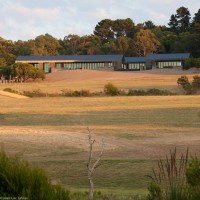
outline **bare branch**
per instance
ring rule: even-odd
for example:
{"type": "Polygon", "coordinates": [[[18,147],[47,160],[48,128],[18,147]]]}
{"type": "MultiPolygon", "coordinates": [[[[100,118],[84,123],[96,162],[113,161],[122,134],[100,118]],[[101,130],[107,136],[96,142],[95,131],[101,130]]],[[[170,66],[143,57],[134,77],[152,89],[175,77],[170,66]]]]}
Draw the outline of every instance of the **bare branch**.
{"type": "Polygon", "coordinates": [[[94,185],[93,178],[94,171],[99,165],[100,167],[99,163],[102,157],[104,149],[104,143],[102,139],[102,146],[100,154],[98,158],[94,163],[93,165],[92,160],[92,156],[93,146],[95,142],[95,139],[92,138],[92,135],[90,130],[88,126],[87,128],[88,132],[89,146],[89,154],[87,166],[88,172],[89,188],[89,200],[93,200],[94,189],[94,185]]]}

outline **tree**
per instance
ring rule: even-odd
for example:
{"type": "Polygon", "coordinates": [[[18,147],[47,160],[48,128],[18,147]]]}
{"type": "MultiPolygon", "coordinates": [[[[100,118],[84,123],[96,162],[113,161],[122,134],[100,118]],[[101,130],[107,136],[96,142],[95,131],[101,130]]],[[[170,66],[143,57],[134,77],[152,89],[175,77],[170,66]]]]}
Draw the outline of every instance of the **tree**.
{"type": "Polygon", "coordinates": [[[119,37],[114,40],[110,42],[111,46],[111,52],[117,54],[121,54],[126,55],[129,48],[129,41],[132,39],[125,37],[119,37]]]}
{"type": "Polygon", "coordinates": [[[101,51],[105,54],[110,54],[112,49],[111,44],[110,42],[106,42],[108,43],[104,43],[101,47],[101,51]]]}
{"type": "Polygon", "coordinates": [[[170,22],[168,24],[169,26],[171,31],[176,32],[177,30],[178,25],[178,21],[177,16],[173,14],[172,16],[171,14],[170,22]]]}
{"type": "Polygon", "coordinates": [[[14,43],[15,46],[13,50],[13,54],[17,56],[23,56],[30,55],[32,54],[32,50],[29,42],[25,41],[24,41],[19,40],[14,43]]]}
{"type": "Polygon", "coordinates": [[[33,70],[33,67],[31,71],[30,74],[31,72],[30,76],[33,80],[37,79],[41,79],[44,80],[45,78],[45,72],[42,70],[35,68],[33,70]]]}
{"type": "Polygon", "coordinates": [[[179,8],[178,8],[175,15],[171,15],[170,22],[167,24],[169,25],[171,30],[177,32],[182,32],[189,31],[190,27],[191,27],[190,20],[191,19],[189,10],[187,9],[189,8],[181,7],[179,8]]]}
{"type": "Polygon", "coordinates": [[[89,128],[88,127],[88,131],[89,147],[89,154],[87,166],[88,172],[89,188],[89,200],[93,200],[94,190],[94,179],[93,181],[94,175],[94,171],[99,165],[99,163],[102,157],[104,148],[104,144],[102,140],[102,148],[99,156],[97,160],[93,163],[92,161],[93,155],[92,156],[93,150],[93,146],[95,142],[95,139],[92,138],[91,132],[89,128]]]}
{"type": "Polygon", "coordinates": [[[87,36],[88,35],[80,37],[79,44],[78,53],[84,55],[82,54],[86,55],[90,55],[101,54],[101,41],[99,37],[95,35],[91,35],[87,36]]]}
{"type": "Polygon", "coordinates": [[[36,37],[35,40],[29,41],[30,46],[31,46],[33,56],[34,55],[59,55],[59,52],[62,47],[57,39],[48,34],[44,34],[46,35],[41,35],[36,37]]]}
{"type": "Polygon", "coordinates": [[[195,33],[197,33],[199,36],[200,32],[200,8],[196,14],[195,12],[195,16],[194,16],[192,25],[194,29],[195,33]]]}
{"type": "Polygon", "coordinates": [[[135,48],[139,49],[138,50],[138,56],[145,56],[150,53],[156,52],[158,49],[160,45],[160,43],[156,36],[151,30],[147,29],[148,30],[140,29],[140,31],[136,33],[135,38],[135,48]]]}
{"type": "Polygon", "coordinates": [[[178,27],[178,28],[181,32],[188,31],[190,28],[190,24],[191,26],[190,22],[191,16],[190,18],[190,13],[188,9],[189,8],[181,7],[177,10],[178,27]]]}
{"type": "Polygon", "coordinates": [[[114,21],[113,22],[113,29],[115,38],[122,37],[131,37],[131,39],[134,35],[135,29],[134,31],[134,26],[135,26],[133,21],[129,18],[125,19],[118,19],[114,21]]]}
{"type": "Polygon", "coordinates": [[[9,66],[0,66],[0,77],[3,77],[7,80],[9,80],[11,75],[11,67],[9,66]]]}
{"type": "Polygon", "coordinates": [[[22,63],[18,62],[20,63],[16,63],[11,66],[11,74],[13,77],[17,77],[19,81],[20,80],[24,82],[29,79],[32,78],[35,80],[37,78],[39,78],[44,79],[45,77],[44,71],[39,69],[35,69],[33,65],[26,63],[22,63]]]}
{"type": "Polygon", "coordinates": [[[159,40],[161,43],[161,52],[168,53],[169,53],[173,52],[175,47],[176,47],[175,43],[178,41],[179,37],[174,32],[170,31],[161,31],[159,36],[159,40]]]}
{"type": "Polygon", "coordinates": [[[76,35],[69,34],[69,35],[64,37],[64,47],[67,53],[71,55],[73,55],[78,54],[78,50],[80,41],[80,36],[76,35]]]}
{"type": "Polygon", "coordinates": [[[144,27],[144,29],[154,29],[155,28],[155,24],[151,21],[150,20],[143,23],[145,24],[143,25],[144,27]]]}
{"type": "Polygon", "coordinates": [[[200,41],[199,37],[195,34],[192,34],[188,32],[184,32],[180,34],[179,34],[176,41],[174,43],[172,47],[172,52],[179,53],[190,52],[190,55],[194,57],[198,57],[200,54],[200,48],[199,50],[200,45],[200,41]]]}
{"type": "Polygon", "coordinates": [[[16,57],[16,56],[10,53],[6,53],[8,54],[4,54],[3,56],[6,62],[6,65],[9,66],[10,66],[15,63],[16,57]]]}
{"type": "Polygon", "coordinates": [[[101,40],[105,43],[111,40],[112,39],[114,39],[113,23],[113,21],[109,19],[106,19],[102,20],[97,24],[95,28],[94,35],[98,36],[101,40]]]}
{"type": "Polygon", "coordinates": [[[14,43],[10,40],[6,40],[0,37],[0,55],[4,55],[9,53],[13,53],[12,52],[14,48],[14,43]]]}

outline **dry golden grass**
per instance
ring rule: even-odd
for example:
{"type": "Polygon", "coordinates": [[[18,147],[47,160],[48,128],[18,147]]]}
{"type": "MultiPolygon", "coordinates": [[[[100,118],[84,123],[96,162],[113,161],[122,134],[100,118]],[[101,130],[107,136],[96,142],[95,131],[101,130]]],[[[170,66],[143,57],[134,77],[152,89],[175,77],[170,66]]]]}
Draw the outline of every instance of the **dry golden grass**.
{"type": "Polygon", "coordinates": [[[4,98],[0,97],[1,105],[1,113],[30,113],[41,114],[39,113],[48,114],[65,114],[98,111],[126,110],[137,109],[147,109],[170,108],[200,108],[200,96],[183,96],[160,96],[126,97],[128,96],[122,97],[84,97],[80,98],[72,97],[59,97],[53,98],[49,97],[41,98],[33,98],[20,100],[4,98]]]}
{"type": "MultiPolygon", "coordinates": [[[[200,149],[200,96],[159,96],[137,97],[105,97],[71,98],[60,97],[50,98],[14,99],[6,97],[0,96],[0,141],[6,151],[11,154],[16,154],[21,157],[45,167],[53,180],[60,182],[68,187],[77,188],[87,188],[86,164],[88,143],[86,127],[89,126],[93,132],[97,142],[94,154],[98,153],[101,143],[101,139],[104,138],[105,144],[105,152],[103,158],[103,165],[97,170],[95,184],[97,189],[106,189],[112,191],[128,191],[139,190],[143,192],[147,186],[148,179],[143,177],[150,172],[155,160],[166,155],[175,145],[180,153],[184,152],[188,146],[190,153],[199,155],[200,149]]],[[[99,72],[95,76],[84,78],[83,74],[76,78],[71,77],[71,79],[58,81],[58,80],[33,83],[28,83],[11,86],[23,90],[30,90],[39,88],[44,91],[57,91],[64,88],[81,89],[102,90],[104,83],[109,81],[115,84],[121,88],[138,87],[144,88],[151,87],[170,88],[177,91],[176,80],[181,74],[168,75],[156,74],[132,73],[128,74],[121,72],[114,77],[115,72],[109,72],[102,81],[99,77],[99,72]]],[[[189,76],[193,76],[192,72],[189,76]]],[[[7,86],[0,86],[2,88],[7,86]]]]}
{"type": "Polygon", "coordinates": [[[76,90],[85,89],[92,91],[102,91],[105,84],[111,82],[121,89],[127,90],[130,89],[145,89],[152,88],[165,89],[180,93],[181,91],[177,84],[177,79],[182,75],[187,75],[190,79],[200,71],[193,69],[188,71],[184,71],[179,69],[157,69],[155,70],[144,71],[134,72],[127,72],[105,71],[81,70],[72,70],[60,71],[50,74],[48,74],[45,81],[41,81],[29,82],[21,84],[0,85],[0,89],[8,87],[21,92],[24,91],[31,91],[36,89],[40,89],[45,92],[59,92],[64,89],[76,90]]]}

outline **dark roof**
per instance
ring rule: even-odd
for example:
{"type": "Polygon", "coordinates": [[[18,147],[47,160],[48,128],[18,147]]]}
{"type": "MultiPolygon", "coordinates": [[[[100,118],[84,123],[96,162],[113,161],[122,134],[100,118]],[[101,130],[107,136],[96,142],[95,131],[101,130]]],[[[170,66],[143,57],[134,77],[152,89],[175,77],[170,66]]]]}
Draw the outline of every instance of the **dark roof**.
{"type": "Polygon", "coordinates": [[[124,63],[145,63],[146,61],[146,57],[125,57],[125,59],[124,63]]]}
{"type": "Polygon", "coordinates": [[[190,54],[188,53],[173,53],[169,54],[151,54],[147,55],[147,59],[154,60],[184,60],[188,58],[189,58],[190,54]]]}
{"type": "Polygon", "coordinates": [[[44,61],[44,60],[48,61],[52,61],[57,60],[57,61],[62,60],[72,60],[81,62],[94,61],[111,61],[122,60],[123,56],[124,55],[60,55],[56,56],[21,56],[17,57],[16,61],[44,61]]]}

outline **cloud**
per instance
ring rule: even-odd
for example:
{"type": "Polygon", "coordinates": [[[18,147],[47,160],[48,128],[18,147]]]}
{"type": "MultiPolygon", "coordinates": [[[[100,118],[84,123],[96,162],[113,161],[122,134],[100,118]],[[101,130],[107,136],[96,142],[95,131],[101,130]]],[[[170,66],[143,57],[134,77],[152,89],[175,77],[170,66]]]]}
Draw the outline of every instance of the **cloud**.
{"type": "Polygon", "coordinates": [[[190,1],[186,0],[170,0],[166,1],[154,0],[112,0],[0,0],[1,11],[0,14],[0,36],[9,39],[16,40],[20,39],[24,40],[31,39],[38,35],[48,33],[57,38],[62,38],[69,34],[76,34],[81,35],[92,34],[95,27],[98,22],[106,18],[113,19],[121,19],[130,18],[136,23],[142,23],[148,20],[152,21],[158,25],[167,25],[171,15],[175,13],[180,6],[188,7],[192,15],[199,10],[200,4],[199,0],[194,0],[190,1]]]}

